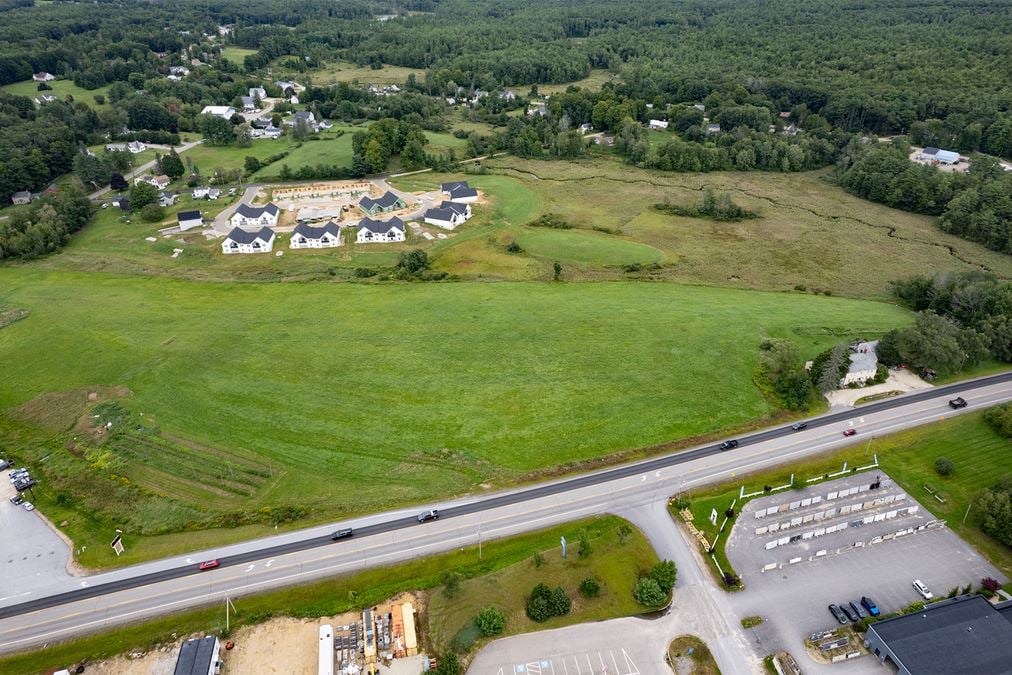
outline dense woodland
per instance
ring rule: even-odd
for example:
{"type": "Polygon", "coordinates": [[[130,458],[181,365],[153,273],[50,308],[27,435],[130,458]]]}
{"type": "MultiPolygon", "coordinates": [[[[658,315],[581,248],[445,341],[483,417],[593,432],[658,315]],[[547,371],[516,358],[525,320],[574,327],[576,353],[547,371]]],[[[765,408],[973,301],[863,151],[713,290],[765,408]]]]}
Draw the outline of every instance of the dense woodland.
{"type": "MultiPolygon", "coordinates": [[[[310,86],[308,73],[340,59],[375,68],[385,63],[418,69],[397,96],[377,97],[360,83],[308,88],[299,98],[320,117],[346,122],[389,120],[385,127],[356,138],[354,160],[350,166],[277,167],[284,178],[344,177],[384,171],[393,154],[407,167],[451,165],[458,157],[429,153],[419,130],[446,131],[451,107],[445,99],[480,89],[490,93],[464,114],[496,131],[469,135],[469,156],[504,150],[525,157],[575,158],[589,151],[577,128],[585,123],[615,136],[615,151],[632,164],[665,171],[767,170],[801,171],[837,164],[840,183],[856,194],[900,208],[939,216],[944,230],[1011,253],[1012,180],[985,159],[977,159],[969,176],[945,176],[907,162],[902,141],[887,147],[861,145],[859,135],[904,135],[913,143],[1012,158],[1012,0],[843,2],[786,0],[773,7],[757,0],[664,0],[635,6],[613,0],[538,2],[527,0],[294,1],[254,0],[71,3],[19,0],[0,4],[0,84],[20,82],[43,70],[100,95],[37,106],[29,97],[0,93],[0,202],[21,189],[37,190],[84,163],[87,183],[100,184],[112,174],[109,158],[100,166],[77,159],[81,146],[128,138],[173,143],[184,133],[222,125],[198,118],[203,105],[236,103],[250,86],[265,86],[269,96],[279,96],[270,73],[284,72],[310,86]],[[537,85],[578,81],[596,70],[607,70],[609,81],[594,90],[572,88],[548,99],[543,117],[518,114],[538,97],[537,85]],[[222,48],[232,45],[254,50],[240,66],[221,57],[222,48]],[[654,117],[670,123],[664,137],[650,136],[643,126],[654,117]],[[179,81],[168,80],[169,67],[183,65],[193,72],[179,81]],[[525,95],[512,99],[498,96],[508,86],[523,86],[525,95]],[[721,133],[707,134],[706,123],[720,124],[721,133]],[[377,21],[384,14],[400,15],[395,20],[377,21]]],[[[227,127],[216,136],[230,142],[227,127]]]]}

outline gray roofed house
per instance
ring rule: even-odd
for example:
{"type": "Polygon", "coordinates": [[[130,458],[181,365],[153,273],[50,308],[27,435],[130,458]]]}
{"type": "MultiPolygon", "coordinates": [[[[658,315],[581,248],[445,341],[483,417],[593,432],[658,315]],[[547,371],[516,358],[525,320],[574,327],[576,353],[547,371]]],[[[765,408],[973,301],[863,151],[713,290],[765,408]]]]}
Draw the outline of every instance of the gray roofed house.
{"type": "Polygon", "coordinates": [[[12,194],[11,199],[12,203],[18,205],[26,204],[30,203],[32,199],[32,195],[30,191],[18,191],[12,194]]]}
{"type": "Polygon", "coordinates": [[[220,647],[218,638],[213,636],[207,636],[203,638],[186,640],[181,647],[174,670],[172,675],[214,675],[219,672],[221,663],[219,659],[220,647]]]}
{"type": "Polygon", "coordinates": [[[320,226],[313,226],[301,221],[293,230],[290,241],[290,247],[294,249],[299,248],[316,248],[335,247],[341,245],[341,230],[338,224],[332,221],[320,226]]]}
{"type": "Polygon", "coordinates": [[[256,105],[253,97],[247,96],[241,96],[240,99],[244,110],[256,110],[256,105]]]}
{"type": "Polygon", "coordinates": [[[929,604],[921,611],[872,623],[865,637],[865,644],[881,660],[888,658],[897,666],[899,675],[974,675],[1012,673],[1012,625],[1003,612],[1009,601],[994,607],[983,596],[964,596],[929,604]]]}
{"type": "Polygon", "coordinates": [[[371,216],[380,213],[388,212],[407,207],[405,201],[400,197],[391,191],[388,191],[381,196],[374,199],[368,196],[361,199],[358,206],[362,211],[371,216]]]}
{"type": "Polygon", "coordinates": [[[222,252],[226,254],[239,253],[262,253],[271,252],[275,238],[275,233],[270,227],[264,227],[254,233],[235,226],[222,242],[222,252]]]}
{"type": "Polygon", "coordinates": [[[356,243],[395,242],[405,240],[405,229],[403,221],[396,217],[386,221],[379,221],[366,217],[359,222],[356,243]]]}
{"type": "Polygon", "coordinates": [[[445,200],[440,203],[438,208],[450,210],[457,214],[466,218],[469,218],[471,214],[471,207],[467,204],[445,200]]]}
{"type": "Polygon", "coordinates": [[[281,210],[276,205],[272,203],[259,207],[254,206],[241,202],[229,219],[233,227],[268,226],[276,225],[281,210]]]}

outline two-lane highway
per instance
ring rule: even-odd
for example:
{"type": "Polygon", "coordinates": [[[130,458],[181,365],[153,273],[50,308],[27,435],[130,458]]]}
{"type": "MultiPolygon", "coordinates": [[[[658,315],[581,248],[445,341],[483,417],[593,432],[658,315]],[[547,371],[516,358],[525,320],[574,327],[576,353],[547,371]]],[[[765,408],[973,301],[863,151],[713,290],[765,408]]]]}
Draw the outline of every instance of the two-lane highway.
{"type": "Polygon", "coordinates": [[[613,468],[494,494],[471,496],[432,506],[441,512],[441,519],[419,526],[413,509],[373,515],[342,524],[317,527],[185,556],[180,556],[30,590],[32,595],[0,599],[0,651],[12,651],[229,597],[235,601],[243,595],[347,572],[389,564],[476,543],[480,539],[499,538],[590,515],[620,510],[667,498],[670,494],[824,451],[1012,399],[1012,372],[927,390],[808,420],[808,427],[800,432],[785,426],[739,437],[739,448],[723,453],[716,443],[613,468]],[[354,538],[335,542],[328,536],[338,527],[354,527],[354,538]],[[960,395],[971,403],[965,410],[952,411],[946,401],[960,395]],[[221,568],[203,572],[196,571],[200,560],[221,559],[221,568]],[[847,439],[841,432],[853,427],[858,435],[847,439]]]}

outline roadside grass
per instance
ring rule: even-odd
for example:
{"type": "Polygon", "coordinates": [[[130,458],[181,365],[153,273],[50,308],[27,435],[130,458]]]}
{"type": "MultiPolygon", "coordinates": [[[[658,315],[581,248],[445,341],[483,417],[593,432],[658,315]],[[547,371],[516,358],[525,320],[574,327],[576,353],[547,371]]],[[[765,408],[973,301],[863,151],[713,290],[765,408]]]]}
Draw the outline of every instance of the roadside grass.
{"type": "MultiPolygon", "coordinates": [[[[667,173],[634,168],[614,158],[592,158],[572,162],[524,160],[511,156],[483,161],[485,169],[517,178],[527,189],[541,193],[545,211],[555,212],[579,229],[603,228],[621,232],[627,239],[652,246],[667,255],[663,271],[650,273],[652,279],[776,290],[802,289],[855,297],[888,297],[891,281],[931,270],[967,271],[985,266],[1000,277],[1012,278],[1012,258],[942,232],[932,218],[898,211],[851,196],[827,181],[826,172],[788,173],[667,173]],[[672,216],[655,210],[652,205],[668,200],[680,205],[698,205],[706,187],[731,194],[737,204],[761,212],[761,219],[732,223],[672,216]]],[[[589,279],[621,278],[622,272],[598,270],[589,279]]]]}
{"type": "Polygon", "coordinates": [[[615,266],[633,263],[645,264],[663,262],[666,254],[651,246],[627,240],[617,236],[592,232],[569,230],[557,230],[541,228],[523,228],[516,240],[524,250],[534,256],[554,260],[615,266]]]}
{"type": "Polygon", "coordinates": [[[235,46],[227,46],[221,49],[221,57],[240,66],[244,65],[244,58],[248,55],[255,54],[257,50],[243,48],[235,46]]]}
{"type": "MultiPolygon", "coordinates": [[[[319,522],[473,490],[534,480],[564,464],[571,470],[613,455],[755,422],[778,414],[752,384],[759,340],[765,336],[794,338],[808,358],[840,339],[877,334],[910,321],[910,313],[893,305],[846,299],[659,284],[292,284],[208,283],[147,277],[71,273],[0,267],[6,303],[29,311],[29,317],[0,331],[6,374],[0,384],[0,409],[14,408],[44,393],[118,384],[132,391],[120,403],[168,437],[185,437],[196,445],[253,458],[276,478],[241,502],[244,509],[298,507],[308,511],[307,521],[319,522]]],[[[123,467],[65,451],[68,434],[17,429],[3,439],[12,454],[67,494],[62,498],[97,524],[78,533],[72,521],[67,533],[96,556],[89,564],[117,564],[99,530],[120,527],[125,518],[111,493],[99,488],[84,491],[85,477],[124,475],[123,467]]],[[[149,503],[163,532],[175,531],[197,511],[201,521],[221,512],[214,503],[188,502],[167,495],[149,503]]],[[[134,547],[148,547],[143,536],[134,547]]]]}
{"type": "Polygon", "coordinates": [[[108,95],[109,85],[90,90],[79,87],[70,80],[57,79],[47,83],[52,89],[42,92],[38,91],[38,84],[33,79],[1,86],[2,90],[15,95],[25,96],[34,99],[41,94],[51,94],[62,100],[68,95],[72,95],[75,102],[83,102],[96,110],[102,110],[109,107],[109,102],[99,105],[95,100],[96,95],[108,95]]]}
{"type": "Polygon", "coordinates": [[[314,85],[326,85],[357,80],[364,85],[374,84],[383,85],[395,84],[403,86],[409,75],[414,73],[420,81],[424,76],[424,70],[420,70],[384,64],[381,69],[373,69],[368,66],[358,66],[354,63],[343,61],[327,62],[324,67],[310,73],[310,79],[314,85]]]}
{"type": "Polygon", "coordinates": [[[544,558],[539,567],[534,564],[533,555],[489,574],[463,581],[458,592],[449,597],[442,587],[430,595],[428,606],[428,640],[437,653],[443,653],[453,645],[455,637],[465,630],[480,610],[489,606],[497,606],[508,617],[504,636],[643,613],[648,610],[635,600],[632,590],[637,579],[659,560],[643,534],[634,528],[624,544],[620,542],[617,530],[624,521],[614,516],[590,522],[587,531],[594,549],[587,558],[577,556],[575,533],[566,535],[571,544],[566,559],[562,558],[557,538],[554,546],[539,550],[544,558]],[[555,617],[541,624],[530,621],[525,612],[526,598],[536,583],[543,583],[552,588],[563,586],[573,603],[572,612],[562,617],[555,617]],[[585,598],[579,592],[580,581],[592,577],[602,586],[598,597],[585,598]]]}
{"type": "MultiPolygon", "coordinates": [[[[401,592],[439,588],[444,572],[455,572],[468,581],[461,584],[479,583],[482,578],[505,568],[528,561],[535,551],[552,551],[562,535],[574,540],[582,528],[605,536],[626,521],[611,516],[579,521],[511,538],[483,542],[481,559],[473,546],[392,566],[378,568],[256,595],[232,598],[236,609],[230,616],[232,630],[279,616],[310,618],[329,616],[372,606],[401,592]]],[[[229,635],[225,630],[225,610],[220,602],[213,606],[132,624],[109,631],[49,646],[42,650],[0,657],[0,672],[25,673],[49,672],[56,668],[106,658],[130,651],[147,650],[160,644],[176,642],[177,638],[195,633],[217,634],[223,638],[229,635]]],[[[611,565],[617,570],[637,571],[634,565],[651,557],[652,549],[644,553],[638,548],[645,539],[634,527],[627,548],[642,553],[638,560],[623,561],[620,556],[612,556],[611,565]]],[[[636,611],[627,605],[616,602],[605,607],[590,607],[584,615],[574,602],[573,618],[580,621],[579,616],[622,616],[636,611]]]]}
{"type": "MultiPolygon", "coordinates": [[[[877,453],[880,467],[869,472],[884,472],[937,517],[945,519],[950,528],[979,551],[1008,576],[1012,576],[1012,551],[979,530],[979,515],[971,511],[964,524],[963,519],[979,490],[994,485],[1004,475],[1012,473],[1012,441],[1002,438],[983,420],[982,413],[970,413],[934,423],[869,441],[862,441],[850,447],[756,474],[747,475],[685,496],[691,503],[690,510],[694,516],[693,524],[712,542],[718,528],[708,521],[711,508],[722,514],[738,496],[743,483],[747,492],[759,491],[766,485],[776,486],[786,484],[793,472],[797,483],[813,477],[840,470],[845,460],[850,468],[870,464],[877,453]],[[935,459],[945,456],[955,464],[955,473],[946,479],[934,471],[935,459]],[[944,502],[935,498],[925,485],[935,491],[944,502]]],[[[733,568],[727,558],[724,545],[733,520],[720,537],[715,555],[723,569],[733,568]]],[[[682,522],[681,517],[672,506],[673,517],[682,522]]],[[[744,584],[748,583],[749,570],[744,572],[744,584]]],[[[739,501],[735,508],[738,513],[744,503],[739,501]]]]}
{"type": "Polygon", "coordinates": [[[693,635],[684,635],[677,638],[670,643],[667,651],[668,661],[676,675],[720,675],[720,671],[712,655],[705,642],[693,635]],[[684,662],[679,659],[688,659],[691,668],[687,670],[676,667],[684,662]]]}

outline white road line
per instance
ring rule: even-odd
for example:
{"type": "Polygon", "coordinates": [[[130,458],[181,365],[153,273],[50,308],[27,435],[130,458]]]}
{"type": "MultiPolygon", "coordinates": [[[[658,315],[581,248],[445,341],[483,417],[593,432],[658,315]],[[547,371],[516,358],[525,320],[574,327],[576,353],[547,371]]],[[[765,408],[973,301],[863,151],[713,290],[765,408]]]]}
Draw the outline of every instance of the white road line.
{"type": "Polygon", "coordinates": [[[618,675],[620,674],[620,672],[613,650],[609,650],[610,655],[615,669],[615,674],[618,675]]]}

